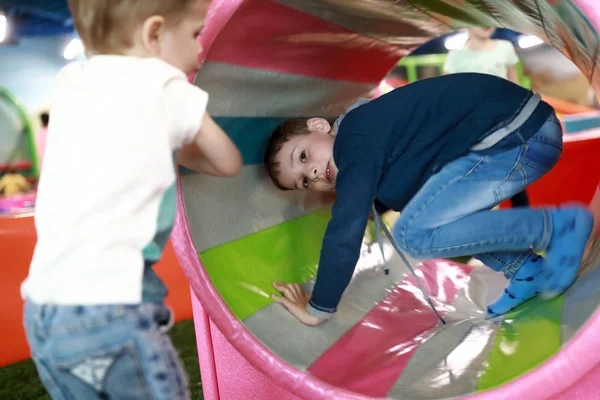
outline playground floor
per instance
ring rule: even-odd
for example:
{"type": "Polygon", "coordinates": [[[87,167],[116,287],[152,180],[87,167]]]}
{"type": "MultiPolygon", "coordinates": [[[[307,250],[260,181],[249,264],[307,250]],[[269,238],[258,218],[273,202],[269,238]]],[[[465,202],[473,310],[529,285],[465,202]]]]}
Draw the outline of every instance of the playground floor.
{"type": "MultiPolygon", "coordinates": [[[[38,378],[34,364],[31,360],[27,360],[0,368],[0,399],[5,400],[51,400],[38,378]]],[[[182,359],[188,374],[190,382],[191,398],[194,400],[204,399],[202,389],[193,320],[187,320],[175,324],[170,332],[170,336],[182,359]]]]}

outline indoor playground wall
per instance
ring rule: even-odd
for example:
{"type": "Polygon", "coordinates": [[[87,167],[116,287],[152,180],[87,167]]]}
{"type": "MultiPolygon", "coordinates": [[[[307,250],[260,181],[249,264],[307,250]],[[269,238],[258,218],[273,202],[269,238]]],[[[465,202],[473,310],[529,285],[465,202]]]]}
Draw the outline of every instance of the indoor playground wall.
{"type": "Polygon", "coordinates": [[[68,41],[72,39],[72,35],[59,35],[48,37],[22,38],[17,46],[0,46],[0,87],[4,87],[20,99],[27,110],[31,113],[46,107],[50,104],[54,90],[56,73],[69,62],[63,56],[63,50],[68,41]]]}

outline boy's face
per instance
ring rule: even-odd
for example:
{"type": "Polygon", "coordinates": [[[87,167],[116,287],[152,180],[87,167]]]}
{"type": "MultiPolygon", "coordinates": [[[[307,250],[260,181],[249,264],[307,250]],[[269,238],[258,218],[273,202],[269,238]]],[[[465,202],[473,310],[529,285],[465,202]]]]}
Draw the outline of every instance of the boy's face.
{"type": "Polygon", "coordinates": [[[495,28],[491,27],[492,28],[483,28],[477,27],[475,28],[468,28],[468,32],[470,36],[474,37],[481,40],[489,39],[493,34],[495,32],[495,28]]]}
{"type": "Polygon", "coordinates": [[[333,159],[333,151],[334,137],[329,123],[324,118],[311,118],[307,123],[310,133],[294,137],[285,143],[274,160],[279,163],[279,172],[278,181],[284,188],[299,190],[306,190],[322,192],[334,192],[336,179],[338,171],[333,159]]]}
{"type": "Polygon", "coordinates": [[[188,74],[199,71],[200,66],[200,56],[203,49],[200,43],[199,38],[203,28],[206,14],[209,4],[207,0],[197,0],[190,10],[179,23],[165,26],[165,30],[160,45],[160,50],[158,57],[188,74]]]}

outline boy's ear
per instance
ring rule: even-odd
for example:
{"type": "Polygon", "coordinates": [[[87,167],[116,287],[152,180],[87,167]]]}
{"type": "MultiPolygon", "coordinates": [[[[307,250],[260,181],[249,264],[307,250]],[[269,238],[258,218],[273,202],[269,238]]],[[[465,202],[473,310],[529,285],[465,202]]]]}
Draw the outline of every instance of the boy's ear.
{"type": "Polygon", "coordinates": [[[331,126],[327,120],[322,118],[316,117],[312,118],[310,118],[307,122],[308,127],[311,132],[324,133],[329,133],[331,129],[331,126]]]}
{"type": "Polygon", "coordinates": [[[151,54],[156,55],[160,53],[160,47],[161,37],[164,31],[165,23],[165,19],[161,16],[156,15],[148,18],[143,23],[141,32],[142,38],[141,37],[142,43],[146,50],[150,52],[151,54]]]}

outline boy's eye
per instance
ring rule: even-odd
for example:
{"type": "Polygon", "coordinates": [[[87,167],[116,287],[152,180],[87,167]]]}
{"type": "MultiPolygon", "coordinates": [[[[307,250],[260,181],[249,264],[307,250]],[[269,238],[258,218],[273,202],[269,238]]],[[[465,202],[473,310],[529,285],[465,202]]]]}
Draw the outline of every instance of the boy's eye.
{"type": "Polygon", "coordinates": [[[309,183],[307,178],[304,178],[303,181],[302,185],[306,190],[308,187],[309,183]]]}
{"type": "Polygon", "coordinates": [[[300,155],[300,161],[303,163],[307,162],[306,161],[306,151],[302,151],[300,155]]]}

